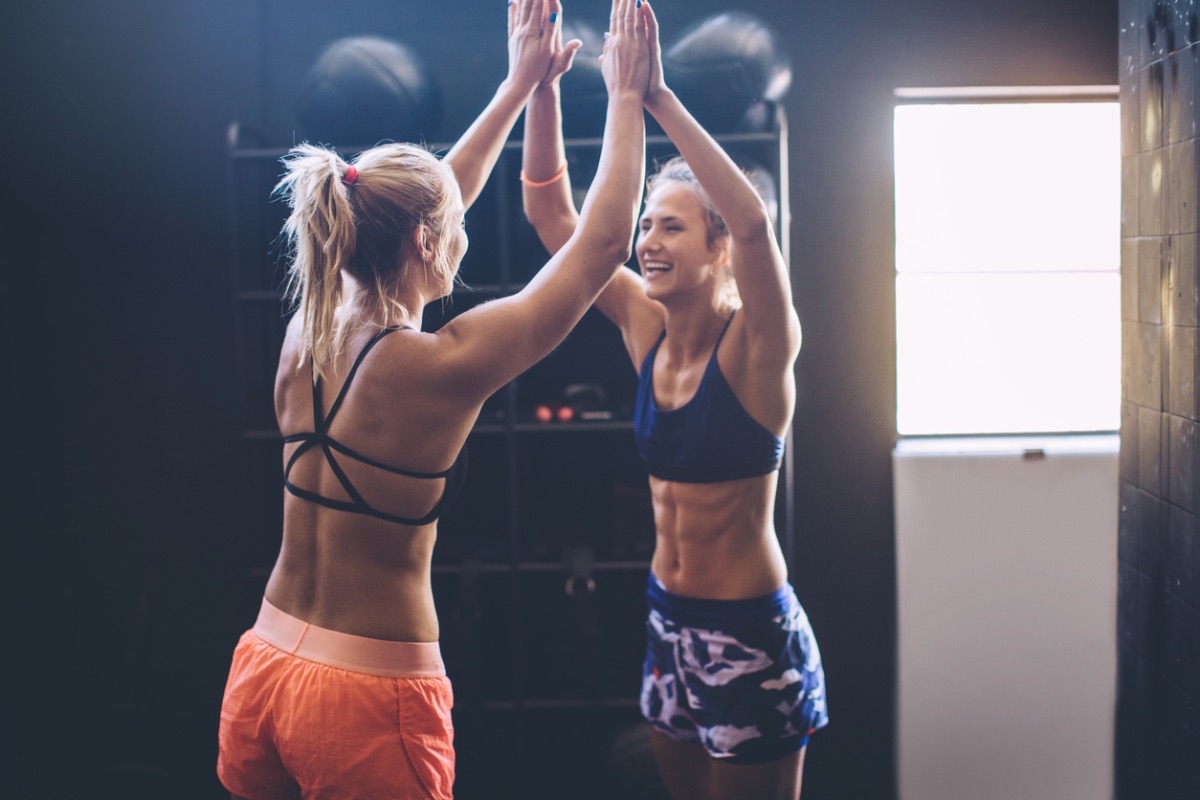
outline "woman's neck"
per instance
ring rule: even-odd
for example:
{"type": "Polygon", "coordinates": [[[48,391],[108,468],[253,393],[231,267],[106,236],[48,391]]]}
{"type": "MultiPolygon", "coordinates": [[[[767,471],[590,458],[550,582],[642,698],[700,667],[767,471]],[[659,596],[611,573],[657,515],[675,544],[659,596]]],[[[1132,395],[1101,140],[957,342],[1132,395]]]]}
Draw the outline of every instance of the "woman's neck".
{"type": "Polygon", "coordinates": [[[674,304],[666,306],[665,325],[666,333],[664,345],[681,360],[703,357],[707,358],[732,312],[717,299],[713,297],[709,302],[690,304],[674,304]]]}
{"type": "Polygon", "coordinates": [[[369,327],[382,328],[395,326],[419,329],[423,314],[425,299],[419,293],[411,292],[404,297],[394,298],[394,302],[385,307],[382,301],[366,291],[353,279],[344,277],[342,291],[342,301],[337,311],[338,324],[354,327],[369,327]]]}

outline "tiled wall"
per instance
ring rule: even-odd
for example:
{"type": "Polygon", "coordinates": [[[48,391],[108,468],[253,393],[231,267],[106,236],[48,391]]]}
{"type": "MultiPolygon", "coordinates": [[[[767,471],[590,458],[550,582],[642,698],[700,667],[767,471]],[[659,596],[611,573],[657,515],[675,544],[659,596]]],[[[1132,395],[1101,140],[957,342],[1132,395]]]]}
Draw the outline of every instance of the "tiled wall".
{"type": "Polygon", "coordinates": [[[1123,349],[1119,563],[1119,685],[1117,716],[1116,767],[1119,800],[1200,798],[1200,498],[1198,374],[1197,246],[1198,214],[1198,51],[1200,3],[1195,0],[1120,0],[1119,80],[1122,115],[1122,285],[1123,349]]]}

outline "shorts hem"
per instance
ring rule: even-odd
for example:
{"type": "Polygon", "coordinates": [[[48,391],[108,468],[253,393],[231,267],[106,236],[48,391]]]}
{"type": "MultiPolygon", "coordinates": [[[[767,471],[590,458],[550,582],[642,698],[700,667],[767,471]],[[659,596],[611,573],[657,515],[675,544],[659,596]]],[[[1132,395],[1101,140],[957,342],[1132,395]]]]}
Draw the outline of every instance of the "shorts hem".
{"type": "Polygon", "coordinates": [[[805,747],[808,742],[809,736],[805,735],[794,739],[776,741],[776,746],[771,753],[751,756],[739,756],[734,754],[718,756],[709,752],[709,756],[724,763],[742,766],[755,766],[770,763],[794,754],[805,747]]]}
{"type": "Polygon", "coordinates": [[[224,789],[231,794],[249,800],[257,800],[257,796],[253,791],[249,791],[244,787],[239,787],[231,784],[236,783],[229,780],[228,776],[224,774],[222,770],[218,767],[217,776],[219,782],[224,789]]]}

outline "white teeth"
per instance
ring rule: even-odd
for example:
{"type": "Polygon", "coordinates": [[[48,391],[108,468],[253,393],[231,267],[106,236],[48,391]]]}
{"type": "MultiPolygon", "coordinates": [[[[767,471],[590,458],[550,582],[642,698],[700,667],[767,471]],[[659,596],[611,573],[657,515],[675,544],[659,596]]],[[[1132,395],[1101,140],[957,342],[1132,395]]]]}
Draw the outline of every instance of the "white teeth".
{"type": "Polygon", "coordinates": [[[646,262],[645,267],[646,271],[666,271],[670,269],[670,265],[660,262],[646,262]]]}

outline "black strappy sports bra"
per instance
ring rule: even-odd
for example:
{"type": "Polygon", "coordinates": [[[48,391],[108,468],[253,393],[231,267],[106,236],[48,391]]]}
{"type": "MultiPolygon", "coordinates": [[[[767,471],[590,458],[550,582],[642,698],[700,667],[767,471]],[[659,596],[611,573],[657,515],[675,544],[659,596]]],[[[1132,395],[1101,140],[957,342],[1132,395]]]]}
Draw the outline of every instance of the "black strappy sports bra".
{"type": "Polygon", "coordinates": [[[412,526],[424,525],[434,521],[448,509],[461,489],[466,474],[467,458],[465,445],[449,469],[439,472],[422,472],[406,470],[380,463],[358,453],[335,440],[328,433],[329,427],[344,398],[357,370],[367,354],[381,338],[401,328],[391,327],[383,329],[367,343],[357,357],[329,413],[322,419],[319,412],[322,407],[319,379],[313,381],[313,403],[314,431],[298,433],[284,437],[284,443],[299,443],[299,447],[293,452],[284,469],[284,481],[287,492],[326,508],[353,513],[359,513],[392,522],[412,526]],[[422,479],[444,478],[446,482],[441,498],[429,512],[420,518],[408,518],[387,513],[374,508],[364,500],[338,462],[335,453],[393,474],[422,479]],[[332,499],[295,485],[290,480],[290,472],[299,458],[314,447],[318,447],[323,451],[326,461],[351,500],[332,499]]]}

